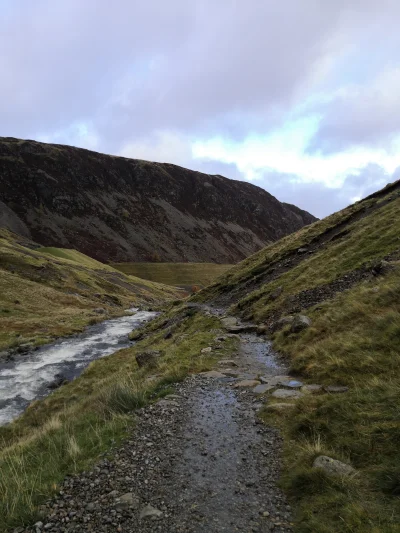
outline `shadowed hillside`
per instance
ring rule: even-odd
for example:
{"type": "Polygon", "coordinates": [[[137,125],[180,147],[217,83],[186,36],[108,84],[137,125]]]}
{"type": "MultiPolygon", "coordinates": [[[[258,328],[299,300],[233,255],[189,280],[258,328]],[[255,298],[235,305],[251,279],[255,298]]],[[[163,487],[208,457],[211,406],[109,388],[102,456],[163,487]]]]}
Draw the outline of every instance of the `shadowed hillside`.
{"type": "Polygon", "coordinates": [[[42,245],[76,249],[103,262],[151,261],[236,263],[262,247],[314,221],[314,216],[291,205],[282,203],[264,190],[248,183],[235,181],[216,175],[207,175],[170,164],[163,164],[106,155],[72,147],[5,138],[0,140],[0,225],[31,238],[42,245]]]}

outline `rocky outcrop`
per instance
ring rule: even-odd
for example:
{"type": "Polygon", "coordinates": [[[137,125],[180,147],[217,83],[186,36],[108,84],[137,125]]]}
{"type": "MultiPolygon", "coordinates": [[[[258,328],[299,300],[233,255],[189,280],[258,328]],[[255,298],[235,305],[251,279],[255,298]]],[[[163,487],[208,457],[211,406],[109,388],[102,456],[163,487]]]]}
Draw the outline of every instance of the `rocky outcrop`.
{"type": "Polygon", "coordinates": [[[235,263],[266,245],[316,220],[313,216],[294,206],[282,203],[264,190],[249,183],[230,180],[219,175],[207,175],[170,164],[163,164],[106,155],[67,146],[54,145],[8,138],[0,138],[0,224],[43,245],[76,249],[103,262],[144,261],[179,261],[235,263]]]}

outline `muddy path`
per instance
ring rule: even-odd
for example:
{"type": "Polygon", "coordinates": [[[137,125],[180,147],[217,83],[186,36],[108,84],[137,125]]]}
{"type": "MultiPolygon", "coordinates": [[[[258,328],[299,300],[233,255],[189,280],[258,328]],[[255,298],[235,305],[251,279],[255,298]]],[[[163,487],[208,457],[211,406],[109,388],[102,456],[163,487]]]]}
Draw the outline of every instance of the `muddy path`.
{"type": "Polygon", "coordinates": [[[238,351],[232,354],[230,361],[221,361],[213,373],[204,373],[190,377],[175,387],[175,394],[136,412],[136,424],[129,438],[88,472],[66,479],[58,498],[48,501],[42,510],[45,517],[34,527],[23,531],[38,533],[42,531],[61,532],[137,532],[180,533],[291,532],[291,519],[290,508],[277,485],[280,473],[280,459],[281,441],[277,431],[262,424],[256,415],[262,405],[260,398],[252,388],[238,386],[244,380],[265,379],[286,374],[286,369],[271,349],[270,343],[252,334],[242,334],[238,351]]]}

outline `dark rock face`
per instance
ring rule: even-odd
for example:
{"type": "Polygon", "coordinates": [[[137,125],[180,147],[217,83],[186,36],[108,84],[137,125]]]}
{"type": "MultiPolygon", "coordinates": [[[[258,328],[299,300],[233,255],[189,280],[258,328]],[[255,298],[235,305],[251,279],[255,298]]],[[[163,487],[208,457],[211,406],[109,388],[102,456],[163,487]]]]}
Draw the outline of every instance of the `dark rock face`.
{"type": "Polygon", "coordinates": [[[0,137],[0,225],[28,237],[45,246],[74,248],[101,261],[186,261],[235,263],[266,245],[316,220],[312,215],[294,206],[282,203],[264,190],[245,182],[233,181],[218,175],[207,175],[170,164],[162,164],[111,156],[71,147],[0,137]]]}

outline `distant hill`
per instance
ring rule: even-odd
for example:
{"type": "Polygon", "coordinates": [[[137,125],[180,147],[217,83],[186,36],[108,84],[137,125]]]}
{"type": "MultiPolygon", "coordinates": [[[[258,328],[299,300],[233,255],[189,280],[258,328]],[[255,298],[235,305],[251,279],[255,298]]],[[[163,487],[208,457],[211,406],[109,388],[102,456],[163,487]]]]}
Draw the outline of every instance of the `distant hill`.
{"type": "Polygon", "coordinates": [[[71,248],[104,262],[145,261],[235,263],[270,243],[316,220],[312,215],[294,206],[280,202],[266,191],[249,183],[230,180],[218,175],[207,175],[170,164],[162,164],[105,155],[78,148],[0,137],[0,226],[30,238],[44,246],[71,248]]]}

